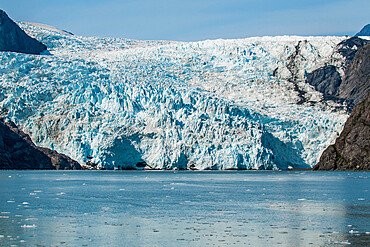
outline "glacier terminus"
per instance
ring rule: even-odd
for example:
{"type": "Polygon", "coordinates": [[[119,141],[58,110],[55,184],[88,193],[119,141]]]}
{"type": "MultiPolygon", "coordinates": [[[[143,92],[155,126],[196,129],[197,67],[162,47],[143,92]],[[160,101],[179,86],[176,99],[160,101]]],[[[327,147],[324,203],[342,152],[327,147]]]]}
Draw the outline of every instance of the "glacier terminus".
{"type": "Polygon", "coordinates": [[[13,121],[38,145],[50,148],[70,156],[86,167],[97,167],[109,169],[128,169],[140,166],[162,169],[266,169],[309,168],[315,165],[324,149],[338,137],[348,116],[345,102],[327,99],[306,82],[307,75],[316,69],[328,65],[335,65],[343,76],[346,59],[338,51],[338,44],[349,37],[307,37],[291,36],[261,37],[227,40],[210,40],[195,42],[145,41],[116,38],[83,37],[27,23],[18,23],[25,32],[48,46],[49,55],[35,55],[7,52],[3,52],[0,58],[0,115],[13,121]]]}

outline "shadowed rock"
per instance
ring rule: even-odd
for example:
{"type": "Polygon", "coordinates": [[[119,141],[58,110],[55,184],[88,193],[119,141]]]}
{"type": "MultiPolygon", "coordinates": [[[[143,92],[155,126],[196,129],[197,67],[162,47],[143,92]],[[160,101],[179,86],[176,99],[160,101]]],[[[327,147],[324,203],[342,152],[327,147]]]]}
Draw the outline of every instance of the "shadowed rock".
{"type": "Polygon", "coordinates": [[[340,88],[339,95],[349,101],[355,104],[363,99],[361,103],[355,106],[348,120],[347,121],[341,134],[337,139],[334,145],[329,146],[322,155],[319,162],[314,168],[314,170],[370,170],[370,67],[369,63],[370,51],[370,44],[359,50],[351,63],[346,70],[344,80],[340,88]]]}
{"type": "Polygon", "coordinates": [[[352,112],[346,123],[342,132],[336,140],[335,144],[328,147],[323,153],[318,163],[314,166],[313,170],[370,170],[370,67],[369,63],[370,51],[370,43],[359,50],[356,54],[353,60],[346,70],[343,82],[340,87],[338,95],[354,105],[361,101],[363,101],[354,107],[352,112]]]}
{"type": "Polygon", "coordinates": [[[370,90],[370,64],[369,60],[370,56],[370,43],[359,50],[356,54],[351,64],[347,67],[343,81],[339,88],[339,92],[338,96],[346,100],[349,104],[353,106],[364,100],[367,94],[370,90]]]}
{"type": "Polygon", "coordinates": [[[18,52],[22,53],[33,54],[39,54],[48,49],[45,45],[33,38],[27,35],[15,22],[10,19],[6,13],[2,10],[0,10],[0,51],[18,52]]]}
{"type": "Polygon", "coordinates": [[[337,45],[337,52],[346,58],[346,69],[344,77],[341,77],[337,67],[330,65],[325,66],[315,70],[307,76],[306,82],[315,87],[315,90],[321,92],[326,100],[333,100],[346,101],[348,106],[348,110],[351,111],[353,107],[364,99],[370,87],[368,78],[369,78],[370,65],[367,61],[370,53],[370,42],[367,40],[361,39],[357,37],[353,37],[342,42],[337,45]]]}
{"type": "Polygon", "coordinates": [[[65,155],[49,149],[36,146],[32,141],[29,136],[17,128],[17,126],[12,122],[5,122],[0,119],[0,169],[72,169],[81,169],[80,164],[65,155]]]}
{"type": "Polygon", "coordinates": [[[337,45],[337,50],[339,54],[346,58],[346,63],[347,65],[352,62],[358,50],[370,43],[370,41],[356,37],[353,37],[343,41],[337,45]]]}
{"type": "Polygon", "coordinates": [[[316,90],[322,93],[327,98],[329,98],[337,95],[340,86],[342,82],[342,79],[336,67],[331,65],[326,66],[318,69],[314,71],[307,76],[307,81],[310,85],[314,86],[315,90],[316,90]]]}
{"type": "Polygon", "coordinates": [[[314,166],[313,170],[370,170],[370,97],[370,93],[368,93],[365,100],[356,106],[353,110],[344,127],[343,131],[337,139],[334,145],[329,146],[323,153],[318,163],[314,166]]]}
{"type": "Polygon", "coordinates": [[[360,32],[355,35],[356,36],[370,36],[370,24],[368,24],[364,26],[360,32]]]}

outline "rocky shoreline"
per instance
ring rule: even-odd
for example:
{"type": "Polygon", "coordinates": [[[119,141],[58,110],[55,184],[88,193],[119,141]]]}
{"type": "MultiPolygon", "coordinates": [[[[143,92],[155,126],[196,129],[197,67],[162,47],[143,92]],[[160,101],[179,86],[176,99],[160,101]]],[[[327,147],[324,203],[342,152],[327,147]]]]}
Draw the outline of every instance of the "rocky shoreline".
{"type": "Polygon", "coordinates": [[[53,150],[46,148],[36,146],[32,141],[30,137],[18,128],[13,122],[0,119],[0,169],[26,169],[24,170],[35,169],[60,170],[77,170],[82,169],[81,165],[76,161],[65,155],[53,150]]]}

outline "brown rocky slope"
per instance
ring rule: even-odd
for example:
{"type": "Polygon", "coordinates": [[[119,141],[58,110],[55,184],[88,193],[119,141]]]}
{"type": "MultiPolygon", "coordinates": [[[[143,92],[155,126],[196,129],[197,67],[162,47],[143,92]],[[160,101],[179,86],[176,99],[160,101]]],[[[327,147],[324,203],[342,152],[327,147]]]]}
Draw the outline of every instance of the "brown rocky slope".
{"type": "Polygon", "coordinates": [[[329,146],[323,153],[318,164],[314,166],[313,170],[370,170],[370,97],[370,93],[368,93],[366,99],[355,107],[347,121],[343,130],[339,137],[337,139],[334,145],[329,146]]]}
{"type": "Polygon", "coordinates": [[[81,168],[80,164],[76,161],[63,154],[57,152],[49,149],[36,146],[32,141],[29,136],[17,128],[17,127],[12,121],[5,121],[1,119],[0,122],[0,169],[71,169],[75,170],[81,168]]]}

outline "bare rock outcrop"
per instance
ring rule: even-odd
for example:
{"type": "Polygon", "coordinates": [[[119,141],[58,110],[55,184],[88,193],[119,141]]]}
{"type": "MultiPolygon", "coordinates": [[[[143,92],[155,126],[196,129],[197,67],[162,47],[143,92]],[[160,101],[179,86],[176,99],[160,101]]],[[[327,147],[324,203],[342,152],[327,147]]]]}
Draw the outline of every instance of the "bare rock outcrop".
{"type": "Polygon", "coordinates": [[[29,36],[12,20],[8,16],[4,11],[0,9],[0,51],[17,52],[21,53],[34,54],[39,54],[48,49],[45,45],[33,38],[29,36]]]}
{"type": "Polygon", "coordinates": [[[368,24],[364,26],[359,33],[358,33],[354,36],[370,36],[370,24],[368,24]]]}
{"type": "Polygon", "coordinates": [[[364,100],[367,94],[370,90],[370,44],[368,44],[358,51],[355,56],[351,63],[347,66],[345,74],[343,81],[340,86],[338,95],[354,106],[364,100]]]}
{"type": "Polygon", "coordinates": [[[71,169],[75,170],[81,168],[80,164],[76,161],[65,155],[49,149],[36,146],[32,141],[29,136],[20,130],[13,122],[9,121],[0,120],[0,169],[71,169]]]}
{"type": "Polygon", "coordinates": [[[314,87],[315,89],[323,94],[325,100],[331,100],[346,101],[350,112],[353,108],[353,107],[364,99],[369,88],[369,82],[365,79],[369,77],[369,63],[365,64],[369,55],[369,49],[370,41],[356,37],[353,37],[343,41],[337,45],[337,53],[338,53],[345,58],[345,76],[342,78],[337,67],[332,65],[327,65],[311,72],[307,77],[306,82],[314,87]],[[361,78],[354,78],[356,77],[363,77],[361,78]]]}
{"type": "Polygon", "coordinates": [[[370,92],[366,95],[366,99],[355,107],[347,121],[342,132],[334,144],[328,147],[323,153],[318,164],[314,166],[313,170],[370,170],[370,96],[370,92]]]}
{"type": "Polygon", "coordinates": [[[353,102],[355,106],[352,111],[350,116],[345,124],[343,131],[337,139],[334,145],[329,146],[323,153],[318,164],[314,166],[314,170],[370,170],[370,66],[369,62],[370,54],[370,44],[360,49],[356,54],[351,64],[347,67],[343,82],[339,90],[339,94],[349,102],[353,102]]]}

